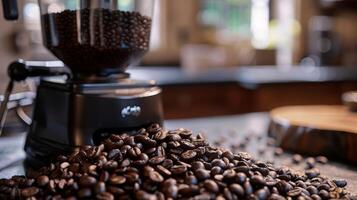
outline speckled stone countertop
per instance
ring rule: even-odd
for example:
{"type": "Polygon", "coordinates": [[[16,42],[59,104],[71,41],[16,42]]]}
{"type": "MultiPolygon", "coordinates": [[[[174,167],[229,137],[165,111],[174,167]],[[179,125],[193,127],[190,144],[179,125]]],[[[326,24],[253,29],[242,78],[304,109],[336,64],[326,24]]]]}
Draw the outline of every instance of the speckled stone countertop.
{"type": "MultiPolygon", "coordinates": [[[[269,116],[265,113],[252,113],[252,114],[218,117],[192,119],[178,120],[169,120],[165,121],[165,127],[169,129],[174,129],[182,127],[193,130],[195,133],[200,132],[204,134],[211,143],[218,143],[228,148],[239,145],[244,144],[243,150],[249,152],[255,158],[259,160],[274,162],[276,166],[287,166],[299,172],[304,173],[305,162],[297,165],[292,163],[292,154],[287,153],[277,156],[274,153],[274,148],[267,146],[267,136],[266,132],[269,121],[269,116]]],[[[13,175],[24,174],[23,164],[24,154],[22,150],[25,134],[20,134],[15,136],[0,138],[0,178],[8,178],[13,175]]],[[[349,182],[347,187],[349,191],[356,193],[357,189],[357,167],[331,161],[324,165],[319,164],[317,165],[320,170],[322,175],[335,179],[345,179],[349,182]]]]}

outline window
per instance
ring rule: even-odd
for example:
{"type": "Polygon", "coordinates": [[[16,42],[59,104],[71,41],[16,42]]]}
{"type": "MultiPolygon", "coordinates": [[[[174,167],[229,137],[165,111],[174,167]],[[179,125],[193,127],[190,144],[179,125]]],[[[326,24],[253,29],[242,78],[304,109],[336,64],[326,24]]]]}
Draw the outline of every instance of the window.
{"type": "Polygon", "coordinates": [[[240,37],[250,37],[250,27],[251,5],[251,0],[201,0],[201,9],[199,17],[201,24],[211,26],[234,33],[238,33],[240,37]]]}

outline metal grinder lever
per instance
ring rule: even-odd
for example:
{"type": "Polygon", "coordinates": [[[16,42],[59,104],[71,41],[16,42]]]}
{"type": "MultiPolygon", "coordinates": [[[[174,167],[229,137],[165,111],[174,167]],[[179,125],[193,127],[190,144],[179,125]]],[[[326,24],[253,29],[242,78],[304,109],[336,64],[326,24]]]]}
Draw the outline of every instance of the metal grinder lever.
{"type": "Polygon", "coordinates": [[[15,82],[22,81],[29,77],[50,76],[55,76],[64,75],[71,76],[70,72],[68,68],[64,67],[63,63],[58,61],[48,61],[44,62],[40,61],[25,61],[20,59],[20,60],[11,63],[8,68],[8,75],[10,78],[10,80],[5,91],[3,100],[0,106],[0,136],[1,136],[5,123],[6,119],[7,109],[7,105],[9,101],[13,88],[15,82]]]}

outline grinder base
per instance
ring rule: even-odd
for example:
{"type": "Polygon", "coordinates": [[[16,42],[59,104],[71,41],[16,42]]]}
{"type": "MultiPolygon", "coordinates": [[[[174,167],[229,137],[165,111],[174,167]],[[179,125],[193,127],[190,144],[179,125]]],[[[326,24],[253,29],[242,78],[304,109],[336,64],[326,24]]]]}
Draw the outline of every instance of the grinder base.
{"type": "Polygon", "coordinates": [[[163,124],[163,113],[161,97],[161,89],[151,82],[140,82],[129,79],[121,79],[116,82],[82,83],[67,82],[61,79],[53,79],[42,80],[38,88],[32,124],[26,141],[25,148],[28,164],[33,168],[40,167],[56,158],[58,154],[70,151],[80,146],[97,144],[103,139],[114,133],[119,133],[131,131],[153,123],[163,124]]]}

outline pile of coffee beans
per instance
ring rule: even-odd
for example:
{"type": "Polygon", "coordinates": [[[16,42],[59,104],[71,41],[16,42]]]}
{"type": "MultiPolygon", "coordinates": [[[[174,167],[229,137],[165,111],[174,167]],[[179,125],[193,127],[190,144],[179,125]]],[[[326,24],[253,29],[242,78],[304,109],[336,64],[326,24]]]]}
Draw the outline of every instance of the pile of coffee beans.
{"type": "Polygon", "coordinates": [[[143,55],[148,51],[149,47],[150,34],[152,21],[149,17],[144,16],[137,12],[103,9],[96,9],[66,10],[62,12],[45,14],[42,17],[43,24],[44,42],[45,46],[56,56],[72,69],[73,73],[91,74],[100,73],[107,69],[124,71],[128,65],[143,55]]]}
{"type": "Polygon", "coordinates": [[[189,130],[181,129],[168,131],[155,124],[140,130],[134,135],[123,134],[119,135],[112,135],[99,146],[85,146],[69,155],[58,156],[57,161],[27,177],[19,176],[0,180],[0,199],[128,199],[158,200],[171,199],[177,199],[208,200],[212,199],[223,200],[245,199],[272,200],[289,199],[310,200],[333,199],[357,199],[344,189],[347,183],[345,180],[332,180],[322,177],[318,169],[314,168],[306,170],[305,174],[298,174],[287,168],[281,167],[275,167],[271,164],[254,160],[249,154],[241,152],[235,154],[228,150],[209,145],[201,134],[195,135],[189,130]]]}

